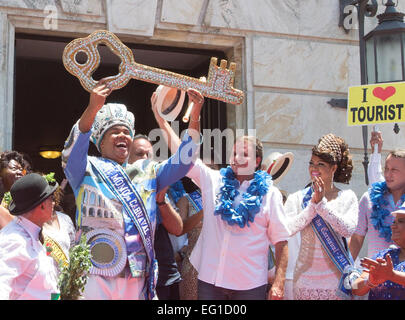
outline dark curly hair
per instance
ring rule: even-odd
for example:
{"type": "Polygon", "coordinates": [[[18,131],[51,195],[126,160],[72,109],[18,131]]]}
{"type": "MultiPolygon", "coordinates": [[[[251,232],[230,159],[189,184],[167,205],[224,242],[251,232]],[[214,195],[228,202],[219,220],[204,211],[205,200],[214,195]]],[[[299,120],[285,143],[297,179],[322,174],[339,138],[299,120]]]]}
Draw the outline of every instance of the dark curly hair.
{"type": "Polygon", "coordinates": [[[5,168],[7,168],[11,160],[14,160],[20,164],[23,169],[25,166],[24,159],[22,154],[16,151],[5,151],[0,154],[0,172],[5,168]]]}
{"type": "Polygon", "coordinates": [[[332,134],[324,136],[319,140],[318,144],[312,148],[312,154],[320,158],[324,161],[332,165],[336,164],[337,168],[334,174],[333,181],[335,182],[348,184],[352,176],[353,165],[352,161],[352,157],[349,149],[343,138],[337,136],[332,134]],[[329,141],[325,144],[324,138],[328,136],[329,141]]]}

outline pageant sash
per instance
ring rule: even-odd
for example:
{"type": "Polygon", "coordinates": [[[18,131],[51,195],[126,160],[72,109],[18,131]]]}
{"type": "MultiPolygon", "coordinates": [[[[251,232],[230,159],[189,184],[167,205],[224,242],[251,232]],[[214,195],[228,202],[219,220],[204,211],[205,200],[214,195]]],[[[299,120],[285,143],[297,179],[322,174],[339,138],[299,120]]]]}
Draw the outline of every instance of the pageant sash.
{"type": "Polygon", "coordinates": [[[89,157],[89,160],[112,192],[123,205],[124,209],[135,225],[142,239],[145,250],[149,260],[149,271],[147,276],[145,298],[148,299],[153,299],[155,296],[155,289],[157,277],[157,262],[154,253],[152,227],[151,223],[142,199],[129,178],[120,165],[107,159],[101,158],[89,157]]]}
{"type": "MultiPolygon", "coordinates": [[[[350,254],[342,245],[339,239],[339,237],[327,222],[325,222],[321,216],[317,214],[311,222],[311,226],[331,260],[337,268],[342,274],[338,287],[338,293],[344,297],[349,299],[352,295],[351,290],[351,284],[361,273],[359,270],[355,269],[353,260],[350,254]]],[[[303,190],[304,194],[304,200],[303,198],[302,208],[305,209],[312,197],[313,189],[310,187],[303,190]]]]}
{"type": "Polygon", "coordinates": [[[197,213],[203,209],[201,193],[197,190],[193,191],[193,192],[186,194],[186,197],[192,206],[195,211],[195,213],[197,213]]]}
{"type": "Polygon", "coordinates": [[[55,240],[50,237],[46,235],[43,238],[45,248],[47,252],[47,255],[50,255],[56,262],[59,266],[68,266],[68,258],[61,247],[55,240]]]}

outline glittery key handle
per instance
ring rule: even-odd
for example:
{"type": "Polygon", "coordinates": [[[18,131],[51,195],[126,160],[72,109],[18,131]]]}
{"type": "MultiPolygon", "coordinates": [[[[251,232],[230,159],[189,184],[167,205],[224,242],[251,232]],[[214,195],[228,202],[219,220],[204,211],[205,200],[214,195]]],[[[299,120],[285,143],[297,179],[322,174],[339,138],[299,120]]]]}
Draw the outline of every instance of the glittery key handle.
{"type": "Polygon", "coordinates": [[[97,83],[91,76],[98,67],[100,63],[100,55],[97,46],[100,44],[104,44],[109,47],[111,51],[117,55],[121,60],[119,67],[119,73],[114,76],[106,77],[106,84],[112,89],[118,89],[124,87],[132,77],[127,67],[135,63],[133,56],[132,51],[119,40],[112,32],[101,30],[92,33],[92,34],[85,38],[79,38],[72,41],[65,47],[63,54],[63,62],[65,67],[70,73],[78,78],[83,86],[87,91],[91,92],[97,83]],[[77,62],[77,54],[84,53],[88,59],[83,63],[77,62]]]}
{"type": "Polygon", "coordinates": [[[185,91],[191,88],[199,91],[203,96],[233,104],[242,104],[244,97],[244,92],[233,88],[236,64],[232,62],[227,70],[227,60],[221,60],[219,67],[217,64],[217,58],[213,57],[210,63],[207,81],[144,65],[135,62],[133,56],[132,51],[126,46],[112,33],[108,31],[102,30],[93,33],[87,37],[74,40],[66,46],[63,55],[63,61],[66,69],[75,76],[79,78],[80,82],[87,91],[91,91],[95,86],[97,82],[92,79],[92,75],[100,63],[100,57],[97,48],[98,43],[103,43],[108,46],[111,50],[121,58],[121,62],[118,75],[106,78],[109,88],[114,89],[119,89],[126,85],[131,78],[156,84],[180,89],[185,91]],[[83,65],[76,61],[76,55],[80,52],[84,52],[87,56],[87,60],[83,65]]]}

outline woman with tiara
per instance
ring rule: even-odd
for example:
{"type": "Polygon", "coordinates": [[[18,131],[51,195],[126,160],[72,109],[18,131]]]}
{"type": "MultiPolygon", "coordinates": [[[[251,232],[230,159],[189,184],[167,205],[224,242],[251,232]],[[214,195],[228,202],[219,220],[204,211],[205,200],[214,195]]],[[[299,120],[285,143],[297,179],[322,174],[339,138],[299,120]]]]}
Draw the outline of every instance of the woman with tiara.
{"type": "Polygon", "coordinates": [[[351,269],[351,259],[347,253],[346,238],[350,237],[356,228],[358,216],[358,199],[352,190],[341,190],[334,183],[349,183],[353,167],[350,153],[347,145],[343,139],[331,133],[322,137],[317,145],[313,147],[308,169],[311,180],[311,186],[290,195],[285,204],[285,210],[289,220],[288,226],[293,235],[301,231],[301,245],[294,273],[294,300],[333,300],[351,297],[344,285],[344,277],[351,269]]]}

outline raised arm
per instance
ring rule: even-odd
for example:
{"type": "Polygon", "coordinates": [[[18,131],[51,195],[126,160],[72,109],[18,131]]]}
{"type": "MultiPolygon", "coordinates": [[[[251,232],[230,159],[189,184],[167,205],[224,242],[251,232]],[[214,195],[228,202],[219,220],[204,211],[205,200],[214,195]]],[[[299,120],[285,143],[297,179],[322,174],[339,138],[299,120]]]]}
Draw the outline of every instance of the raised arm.
{"type": "Polygon", "coordinates": [[[104,78],[98,81],[96,86],[93,90],[90,95],[89,103],[87,107],[83,113],[79,121],[79,130],[83,133],[90,131],[94,122],[97,113],[103,106],[107,97],[111,93],[111,89],[107,87],[106,83],[104,78]]]}
{"type": "Polygon", "coordinates": [[[62,166],[72,188],[77,188],[80,184],[84,177],[87,163],[87,157],[92,126],[96,115],[98,111],[104,105],[106,97],[110,94],[111,90],[106,87],[102,78],[90,95],[89,103],[78,122],[73,127],[65,143],[64,149],[62,152],[62,166]]]}
{"type": "Polygon", "coordinates": [[[381,160],[381,156],[383,141],[381,133],[382,132],[374,131],[371,134],[370,142],[372,151],[370,157],[370,161],[368,167],[368,174],[370,186],[371,185],[376,182],[384,181],[384,177],[382,171],[381,160]],[[375,145],[378,145],[378,150],[375,150],[375,145]]]}
{"type": "Polygon", "coordinates": [[[202,95],[197,91],[191,88],[187,91],[191,102],[192,100],[195,104],[190,115],[190,120],[187,134],[183,136],[181,143],[179,138],[175,132],[171,128],[167,121],[161,118],[158,113],[156,103],[156,94],[154,93],[151,98],[152,108],[154,111],[155,117],[159,117],[160,120],[156,119],[167,135],[167,142],[173,154],[168,160],[161,163],[158,168],[157,177],[157,191],[161,190],[165,187],[172,184],[185,176],[192,167],[197,157],[197,152],[200,142],[199,122],[200,114],[204,99],[202,95]]]}

